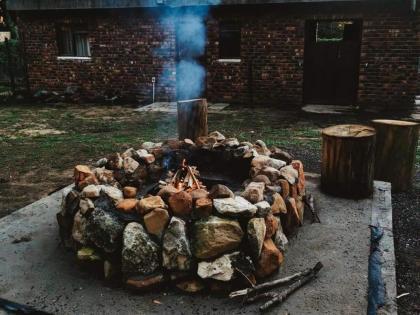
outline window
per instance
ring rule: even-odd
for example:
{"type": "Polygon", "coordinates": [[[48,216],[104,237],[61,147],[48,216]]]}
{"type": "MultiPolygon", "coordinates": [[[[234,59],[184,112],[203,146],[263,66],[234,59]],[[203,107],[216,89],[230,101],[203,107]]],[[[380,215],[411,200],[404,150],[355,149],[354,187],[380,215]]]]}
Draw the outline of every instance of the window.
{"type": "Polygon", "coordinates": [[[90,57],[90,50],[88,37],[88,33],[85,28],[81,27],[72,27],[68,25],[57,27],[57,42],[58,46],[59,56],[90,57]]]}
{"type": "Polygon", "coordinates": [[[240,26],[234,23],[220,23],[219,47],[219,55],[220,59],[240,59],[241,37],[241,30],[240,26]]]}
{"type": "Polygon", "coordinates": [[[316,29],[316,42],[338,42],[346,40],[350,40],[356,35],[354,31],[358,29],[354,27],[353,21],[318,21],[316,29]]]}

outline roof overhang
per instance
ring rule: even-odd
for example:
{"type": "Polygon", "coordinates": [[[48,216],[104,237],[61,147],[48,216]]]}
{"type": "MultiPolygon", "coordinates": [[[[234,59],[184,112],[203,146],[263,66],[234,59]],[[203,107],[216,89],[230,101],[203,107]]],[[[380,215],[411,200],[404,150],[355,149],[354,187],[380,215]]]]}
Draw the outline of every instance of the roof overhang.
{"type": "MultiPolygon", "coordinates": [[[[277,4],[294,3],[335,3],[370,2],[387,1],[385,0],[9,0],[7,3],[8,10],[13,11],[51,10],[68,10],[91,9],[107,9],[130,8],[149,8],[167,6],[172,7],[195,6],[237,5],[277,4]]],[[[405,1],[403,0],[393,0],[396,1],[405,1]]]]}

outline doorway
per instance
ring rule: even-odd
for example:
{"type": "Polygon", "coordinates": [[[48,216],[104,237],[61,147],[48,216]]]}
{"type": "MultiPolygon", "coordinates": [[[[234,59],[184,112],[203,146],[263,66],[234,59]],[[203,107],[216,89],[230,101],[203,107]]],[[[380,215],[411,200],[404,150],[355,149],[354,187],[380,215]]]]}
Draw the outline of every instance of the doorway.
{"type": "Polygon", "coordinates": [[[352,105],[356,103],[358,90],[362,26],[362,20],[316,20],[306,22],[305,31],[304,79],[304,104],[352,105]]]}

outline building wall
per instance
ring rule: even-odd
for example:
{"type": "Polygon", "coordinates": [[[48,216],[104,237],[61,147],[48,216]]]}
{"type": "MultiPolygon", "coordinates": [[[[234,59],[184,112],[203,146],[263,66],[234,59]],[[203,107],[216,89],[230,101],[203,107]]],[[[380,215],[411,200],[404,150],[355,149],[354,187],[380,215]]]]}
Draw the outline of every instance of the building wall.
{"type": "MultiPolygon", "coordinates": [[[[363,30],[360,65],[358,105],[402,106],[411,105],[414,95],[418,94],[417,75],[417,62],[420,55],[417,31],[419,18],[408,12],[408,8],[387,9],[346,5],[334,6],[329,4],[315,6],[287,5],[215,8],[208,19],[208,39],[206,55],[207,79],[206,97],[211,101],[216,101],[265,104],[280,106],[292,105],[301,106],[303,97],[304,38],[305,21],[309,19],[363,18],[363,30]],[[242,27],[241,63],[219,62],[219,21],[239,21],[242,27]]],[[[81,85],[87,93],[96,94],[110,89],[126,95],[136,95],[142,99],[151,99],[151,77],[157,77],[157,100],[176,100],[175,37],[175,25],[156,19],[156,10],[121,10],[113,12],[81,14],[67,13],[64,17],[53,14],[20,14],[19,23],[24,34],[30,83],[33,90],[44,88],[63,91],[67,85],[81,85]],[[55,22],[76,21],[89,23],[92,61],[57,60],[55,22]]]]}

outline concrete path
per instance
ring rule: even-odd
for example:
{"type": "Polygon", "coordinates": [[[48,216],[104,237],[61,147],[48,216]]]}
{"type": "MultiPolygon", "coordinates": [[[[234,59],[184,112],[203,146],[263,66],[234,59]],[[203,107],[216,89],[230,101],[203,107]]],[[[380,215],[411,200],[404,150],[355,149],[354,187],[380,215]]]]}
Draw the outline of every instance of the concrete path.
{"type": "MultiPolygon", "coordinates": [[[[58,211],[62,192],[57,192],[0,220],[0,297],[27,304],[57,314],[238,314],[256,314],[258,306],[242,306],[240,301],[231,301],[225,298],[212,297],[205,294],[192,296],[181,293],[169,288],[141,295],[134,294],[122,288],[107,288],[104,283],[78,268],[73,255],[60,247],[55,215],[58,211]]],[[[390,191],[378,184],[373,198],[359,201],[347,200],[326,196],[319,191],[317,177],[310,177],[308,181],[308,191],[314,195],[322,224],[306,223],[300,230],[298,235],[291,239],[285,262],[278,276],[282,276],[312,266],[319,260],[323,262],[324,266],[317,279],[295,293],[281,306],[273,310],[272,314],[283,314],[287,310],[293,315],[316,314],[366,314],[368,281],[367,281],[370,238],[369,224],[371,224],[373,206],[390,191]]],[[[395,270],[388,271],[387,286],[391,287],[391,294],[395,294],[395,270]]],[[[382,214],[379,218],[389,218],[392,213],[390,206],[381,206],[382,214]]],[[[391,254],[387,258],[392,260],[393,254],[393,247],[391,254]]]]}

